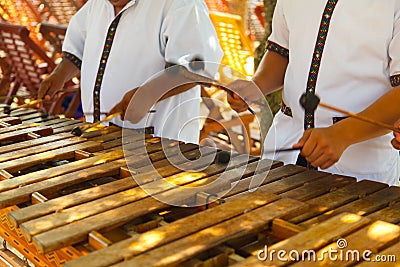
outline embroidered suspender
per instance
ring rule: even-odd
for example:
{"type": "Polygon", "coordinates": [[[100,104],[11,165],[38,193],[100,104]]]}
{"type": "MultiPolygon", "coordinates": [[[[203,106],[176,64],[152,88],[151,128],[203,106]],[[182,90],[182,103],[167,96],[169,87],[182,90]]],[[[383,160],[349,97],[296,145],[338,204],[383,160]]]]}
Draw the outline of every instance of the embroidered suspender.
{"type": "MultiPolygon", "coordinates": [[[[337,4],[338,0],[328,0],[321,21],[317,39],[316,44],[314,50],[312,61],[309,73],[307,85],[307,89],[306,90],[310,92],[315,93],[317,80],[319,72],[323,51],[324,49],[331,20],[332,14],[337,4]]],[[[314,112],[309,110],[305,110],[304,127],[305,130],[310,128],[314,128],[314,112]]]]}
{"type": "Polygon", "coordinates": [[[113,21],[109,27],[106,38],[98,70],[93,91],[93,101],[94,109],[93,114],[94,118],[94,122],[100,121],[100,92],[104,74],[107,62],[115,36],[116,30],[123,12],[121,12],[113,21]]]}

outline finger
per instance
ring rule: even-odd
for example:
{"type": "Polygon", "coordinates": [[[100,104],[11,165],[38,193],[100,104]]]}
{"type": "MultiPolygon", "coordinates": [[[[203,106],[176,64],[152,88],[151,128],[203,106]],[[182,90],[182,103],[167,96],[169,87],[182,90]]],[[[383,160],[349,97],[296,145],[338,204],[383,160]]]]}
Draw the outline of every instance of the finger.
{"type": "Polygon", "coordinates": [[[306,157],[306,159],[312,166],[317,168],[318,167],[322,165],[320,164],[323,164],[329,160],[329,158],[325,155],[323,153],[318,156],[319,157],[314,157],[314,159],[311,159],[311,157],[306,157]]]}
{"type": "Polygon", "coordinates": [[[293,147],[300,147],[304,146],[304,145],[309,138],[311,134],[311,132],[312,131],[308,130],[304,132],[303,135],[296,144],[293,145],[293,147]]]}
{"type": "Polygon", "coordinates": [[[320,167],[322,169],[326,169],[330,167],[338,161],[332,160],[327,160],[326,162],[321,164],[320,167]]]}
{"type": "MultiPolygon", "coordinates": [[[[316,162],[324,156],[324,151],[322,149],[318,149],[318,147],[315,147],[312,153],[308,156],[306,158],[308,162],[316,162]]],[[[319,166],[318,164],[317,166],[319,166]]]]}
{"type": "Polygon", "coordinates": [[[38,98],[41,99],[43,99],[46,95],[47,97],[48,90],[50,89],[48,85],[44,83],[42,83],[39,88],[38,94],[38,98]]]}
{"type": "Polygon", "coordinates": [[[310,136],[311,138],[312,131],[310,130],[306,130],[303,135],[300,139],[297,144],[294,144],[294,146],[298,147],[302,147],[300,154],[305,157],[311,155],[315,148],[317,144],[316,143],[311,141],[310,136]]]}
{"type": "Polygon", "coordinates": [[[400,150],[400,142],[398,140],[394,139],[393,140],[392,138],[391,143],[395,149],[396,149],[400,150]]]}

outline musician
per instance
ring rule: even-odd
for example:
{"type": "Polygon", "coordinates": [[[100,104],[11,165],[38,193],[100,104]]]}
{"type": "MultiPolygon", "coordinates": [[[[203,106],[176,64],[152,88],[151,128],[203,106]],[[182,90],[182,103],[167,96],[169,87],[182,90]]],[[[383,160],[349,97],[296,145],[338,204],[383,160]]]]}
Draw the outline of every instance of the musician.
{"type": "MultiPolygon", "coordinates": [[[[80,71],[81,75],[81,91],[84,115],[87,121],[97,121],[105,117],[106,113],[121,111],[125,112],[130,100],[140,85],[157,73],[165,69],[166,62],[184,63],[198,57],[207,61],[220,63],[222,52],[205,3],[200,0],[171,0],[159,1],[137,0],[93,0],[87,2],[73,17],[69,24],[63,47],[63,59],[54,71],[41,85],[38,97],[51,97],[57,90],[61,89],[64,83],[80,71]]],[[[200,109],[200,91],[198,87],[188,89],[171,92],[151,108],[156,112],[149,117],[150,121],[143,119],[136,123],[123,122],[124,114],[113,121],[114,124],[131,128],[142,128],[153,125],[156,135],[195,143],[199,140],[199,123],[186,123],[194,118],[198,118],[200,109]]],[[[217,70],[207,70],[212,73],[217,70]]],[[[146,103],[146,96],[142,99],[146,103]]],[[[153,93],[149,89],[148,94],[153,93]]]]}
{"type": "MultiPolygon", "coordinates": [[[[268,51],[262,60],[260,67],[252,79],[264,95],[268,94],[284,85],[282,110],[275,116],[264,145],[265,151],[295,146],[302,147],[301,154],[313,166],[335,173],[350,175],[362,179],[376,180],[397,186],[400,165],[398,152],[391,145],[392,134],[387,130],[350,118],[344,118],[342,114],[318,107],[314,114],[306,113],[299,103],[300,96],[308,90],[318,95],[323,102],[342,109],[362,114],[377,120],[392,124],[395,123],[398,105],[385,105],[391,97],[399,99],[400,73],[400,0],[381,1],[377,0],[332,0],[328,1],[312,0],[302,1],[278,0],[273,19],[273,30],[266,47],[268,51]],[[376,100],[386,94],[385,99],[376,100]]],[[[227,97],[231,105],[236,111],[244,111],[255,99],[252,82],[236,81],[230,87],[239,93],[227,97]]],[[[299,152],[279,152],[274,157],[287,163],[299,162],[299,152]]],[[[275,155],[263,155],[270,158],[275,155]]]]}

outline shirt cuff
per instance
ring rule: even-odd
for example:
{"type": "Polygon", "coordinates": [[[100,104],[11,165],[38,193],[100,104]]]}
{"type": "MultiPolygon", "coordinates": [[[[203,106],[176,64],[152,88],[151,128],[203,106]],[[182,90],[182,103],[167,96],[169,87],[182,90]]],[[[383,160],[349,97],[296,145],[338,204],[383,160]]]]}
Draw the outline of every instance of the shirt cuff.
{"type": "Polygon", "coordinates": [[[390,77],[390,81],[392,86],[395,87],[400,86],[400,74],[396,74],[398,75],[394,75],[390,77]]]}
{"type": "Polygon", "coordinates": [[[266,50],[267,50],[278,53],[278,54],[287,58],[289,57],[289,50],[285,48],[274,42],[270,41],[268,41],[266,45],[266,50]]]}
{"type": "Polygon", "coordinates": [[[71,61],[80,71],[82,63],[82,62],[83,61],[74,55],[68,52],[63,51],[62,53],[62,57],[67,59],[71,61]]]}

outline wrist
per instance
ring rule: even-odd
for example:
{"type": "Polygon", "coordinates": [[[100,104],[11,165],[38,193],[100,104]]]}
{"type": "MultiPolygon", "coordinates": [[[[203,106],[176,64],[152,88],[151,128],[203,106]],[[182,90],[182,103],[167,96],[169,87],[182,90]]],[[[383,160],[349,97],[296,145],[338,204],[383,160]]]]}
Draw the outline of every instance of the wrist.
{"type": "Polygon", "coordinates": [[[333,125],[329,127],[332,129],[333,133],[335,136],[339,136],[341,141],[341,145],[345,148],[346,148],[351,145],[358,142],[357,140],[357,136],[353,130],[352,129],[351,125],[347,125],[349,124],[344,120],[333,124],[333,125]]]}

